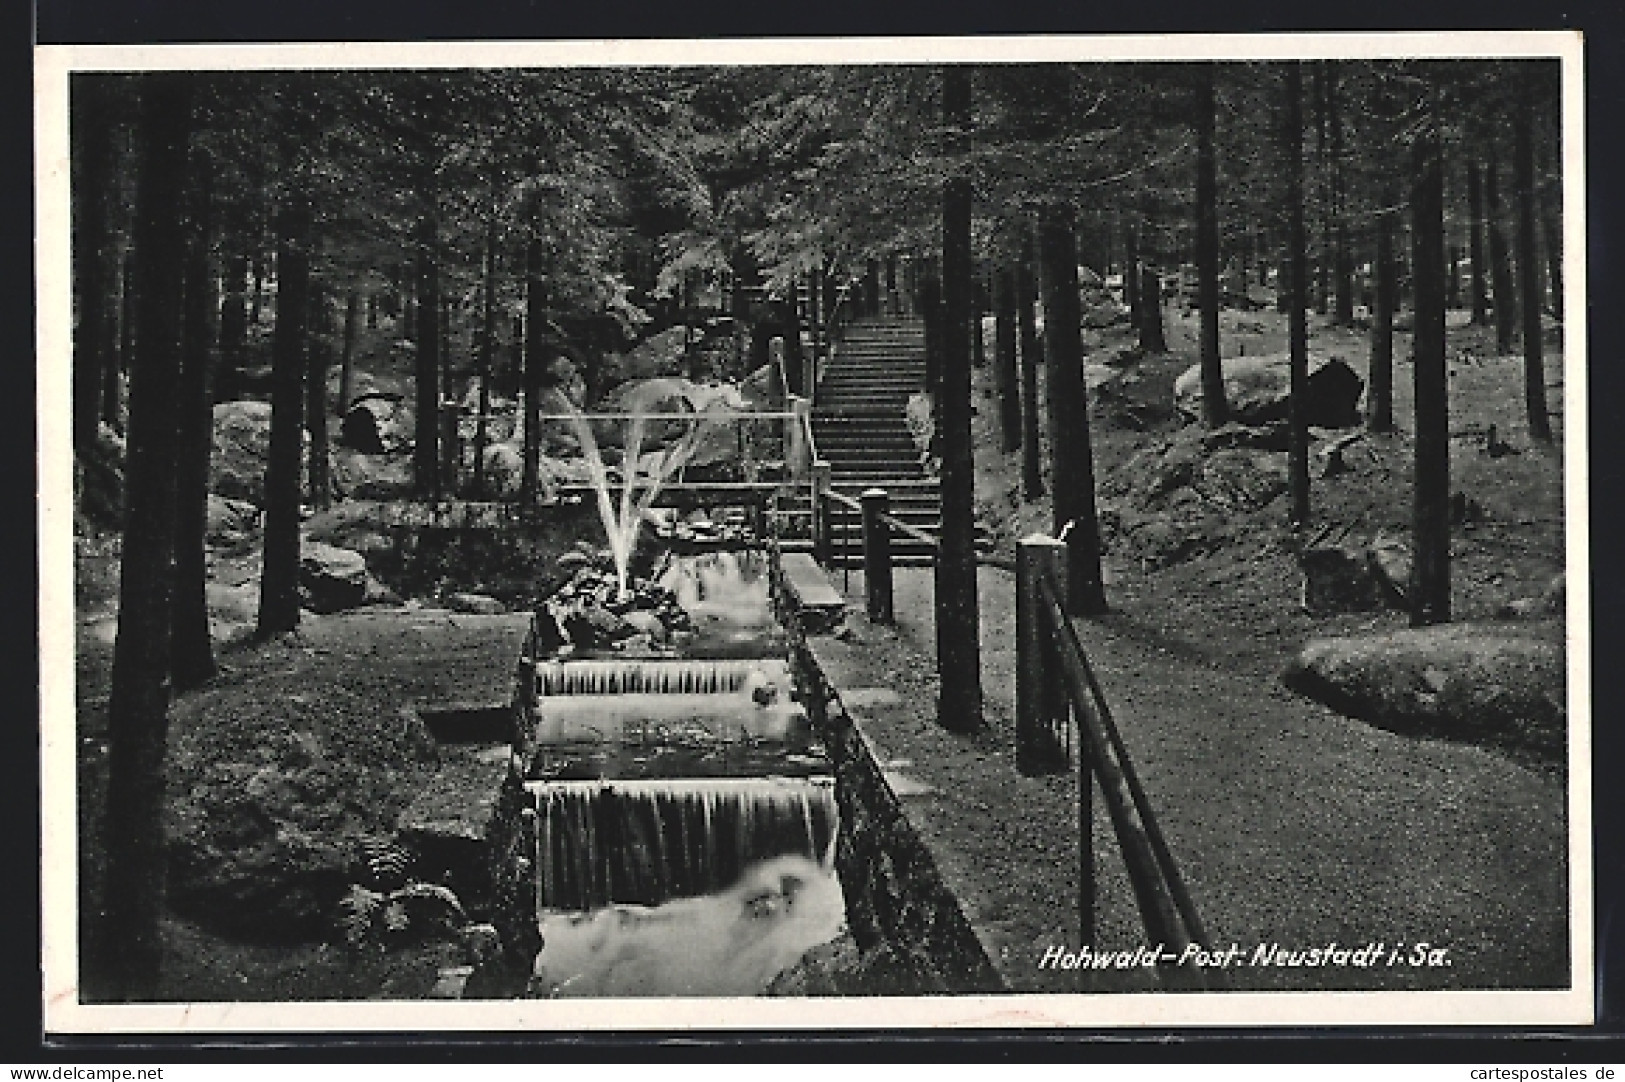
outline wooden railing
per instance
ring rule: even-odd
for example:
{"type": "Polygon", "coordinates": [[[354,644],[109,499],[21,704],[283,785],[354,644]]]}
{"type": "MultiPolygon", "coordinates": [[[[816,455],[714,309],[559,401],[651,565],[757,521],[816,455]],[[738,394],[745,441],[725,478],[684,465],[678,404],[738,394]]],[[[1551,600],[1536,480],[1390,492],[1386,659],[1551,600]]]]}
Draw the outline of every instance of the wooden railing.
{"type": "Polygon", "coordinates": [[[1163,952],[1155,970],[1165,987],[1198,991],[1224,987],[1221,970],[1192,964],[1186,948],[1210,950],[1210,943],[1072,621],[1065,609],[1065,543],[1038,535],[1019,542],[1017,563],[1017,612],[1016,760],[1020,772],[1030,775],[1077,770],[1079,803],[1079,931],[1082,945],[1094,946],[1096,915],[1093,795],[1096,782],[1127,870],[1145,933],[1144,942],[1163,952]]]}

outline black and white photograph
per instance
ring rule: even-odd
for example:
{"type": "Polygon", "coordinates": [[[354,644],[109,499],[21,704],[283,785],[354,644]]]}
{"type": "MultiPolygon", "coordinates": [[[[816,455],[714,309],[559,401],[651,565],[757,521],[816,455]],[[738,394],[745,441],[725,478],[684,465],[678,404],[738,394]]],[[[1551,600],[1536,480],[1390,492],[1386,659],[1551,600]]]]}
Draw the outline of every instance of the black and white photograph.
{"type": "Polygon", "coordinates": [[[40,46],[37,51],[41,658],[45,1023],[52,1032],[1300,1025],[1589,1024],[1594,1008],[1580,37],[1570,32],[1439,34],[182,46],[40,46]]]}

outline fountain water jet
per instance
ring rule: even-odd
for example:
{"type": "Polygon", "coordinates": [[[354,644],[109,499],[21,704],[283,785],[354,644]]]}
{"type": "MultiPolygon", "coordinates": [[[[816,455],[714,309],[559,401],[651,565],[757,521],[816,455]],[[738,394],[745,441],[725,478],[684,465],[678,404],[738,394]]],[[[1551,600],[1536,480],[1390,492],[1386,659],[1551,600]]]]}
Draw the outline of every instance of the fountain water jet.
{"type": "Polygon", "coordinates": [[[625,600],[629,594],[631,558],[642,522],[662,487],[694,456],[704,438],[704,428],[697,414],[674,445],[658,454],[653,472],[644,477],[640,466],[649,410],[634,409],[624,448],[621,471],[623,480],[618,509],[611,491],[609,472],[588,419],[562,392],[555,391],[556,398],[563,406],[579,441],[614,565],[618,599],[625,600]],[[640,492],[638,484],[641,477],[644,483],[640,492]]]}

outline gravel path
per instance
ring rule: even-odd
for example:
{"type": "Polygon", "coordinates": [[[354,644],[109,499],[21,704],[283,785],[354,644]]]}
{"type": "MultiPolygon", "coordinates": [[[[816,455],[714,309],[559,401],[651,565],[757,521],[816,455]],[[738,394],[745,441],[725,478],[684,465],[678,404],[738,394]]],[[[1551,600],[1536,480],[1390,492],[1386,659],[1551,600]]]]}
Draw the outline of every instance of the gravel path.
{"type": "MultiPolygon", "coordinates": [[[[1567,986],[1568,974],[1567,846],[1564,781],[1476,747],[1413,739],[1375,730],[1292,695],[1267,676],[1231,668],[1147,631],[1129,612],[1079,627],[1119,725],[1211,936],[1220,946],[1280,943],[1286,949],[1402,944],[1398,965],[1373,969],[1244,967],[1230,971],[1237,988],[1539,988],[1567,986]],[[1438,966],[1409,967],[1406,957],[1419,941],[1448,949],[1438,966]]],[[[1020,779],[1009,747],[1014,689],[1013,576],[984,567],[980,579],[984,693],[990,732],[975,740],[953,737],[928,723],[934,695],[931,573],[899,569],[895,582],[899,631],[871,627],[857,617],[859,640],[891,638],[906,653],[888,664],[922,686],[903,695],[926,721],[886,722],[875,738],[939,793],[921,812],[925,831],[945,841],[938,856],[1015,986],[1055,989],[1054,973],[1024,975],[1049,944],[1075,942],[1075,798],[1069,778],[1020,779]]],[[[1143,939],[1121,862],[1097,802],[1096,859],[1102,948],[1131,948],[1143,939]]],[[[862,576],[854,574],[849,588],[861,607],[862,576]]]]}

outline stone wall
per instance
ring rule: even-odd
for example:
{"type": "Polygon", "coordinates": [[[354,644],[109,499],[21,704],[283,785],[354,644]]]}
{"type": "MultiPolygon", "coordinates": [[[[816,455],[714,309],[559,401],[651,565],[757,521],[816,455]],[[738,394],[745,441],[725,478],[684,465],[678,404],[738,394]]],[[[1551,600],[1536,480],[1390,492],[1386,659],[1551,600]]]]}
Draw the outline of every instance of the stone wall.
{"type": "Polygon", "coordinates": [[[891,975],[890,990],[912,994],[997,992],[1007,990],[956,899],[941,877],[931,851],[918,834],[884,776],[878,757],[862,731],[861,720],[842,704],[839,689],[829,684],[819,660],[819,644],[830,641],[824,635],[804,635],[790,604],[781,595],[779,617],[791,631],[797,680],[809,713],[827,749],[836,774],[836,799],[841,820],[836,852],[837,871],[844,891],[850,933],[865,960],[880,958],[891,975]]]}

